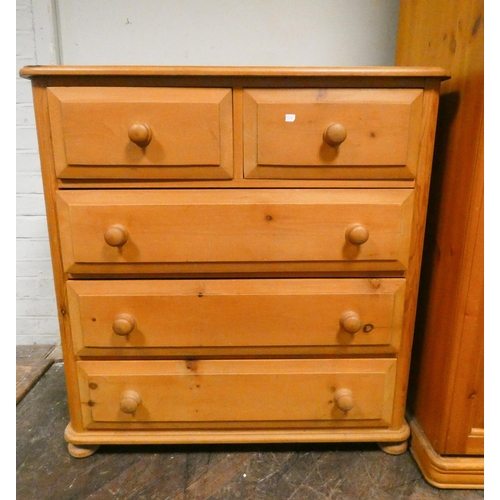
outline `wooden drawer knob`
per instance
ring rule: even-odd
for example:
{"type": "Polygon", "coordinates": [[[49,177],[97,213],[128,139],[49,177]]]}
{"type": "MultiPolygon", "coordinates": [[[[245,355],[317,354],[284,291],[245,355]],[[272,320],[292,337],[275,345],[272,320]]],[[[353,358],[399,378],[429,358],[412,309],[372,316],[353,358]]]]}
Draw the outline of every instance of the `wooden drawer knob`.
{"type": "Polygon", "coordinates": [[[342,124],[338,123],[333,123],[326,128],[323,134],[323,138],[325,142],[329,145],[333,147],[337,147],[346,139],[347,133],[346,129],[342,124]]]}
{"type": "Polygon", "coordinates": [[[354,407],[354,401],[352,391],[348,389],[344,388],[340,388],[335,391],[334,396],[334,401],[338,408],[346,412],[350,410],[354,407]]]}
{"type": "Polygon", "coordinates": [[[124,392],[121,396],[120,403],[120,410],[125,413],[131,414],[135,412],[140,404],[141,402],[141,397],[137,392],[130,390],[124,392]]]}
{"type": "Polygon", "coordinates": [[[356,245],[360,245],[364,243],[368,240],[369,236],[369,231],[364,225],[360,224],[353,224],[347,228],[346,233],[346,240],[352,244],[356,245]]]}
{"type": "Polygon", "coordinates": [[[130,126],[128,133],[129,138],[132,142],[140,147],[145,147],[151,142],[152,136],[152,132],[148,125],[141,123],[137,123],[130,126]]]}
{"type": "Polygon", "coordinates": [[[106,230],[104,234],[104,238],[107,244],[113,247],[121,247],[127,242],[128,238],[128,232],[126,228],[121,225],[116,224],[111,226],[106,230]]]}
{"type": "Polygon", "coordinates": [[[116,316],[112,326],[114,333],[121,336],[125,336],[130,334],[134,329],[136,324],[135,319],[132,315],[125,313],[116,316]]]}
{"type": "Polygon", "coordinates": [[[341,327],[348,332],[353,334],[357,332],[361,329],[362,323],[359,314],[354,311],[346,311],[341,315],[339,323],[341,327]]]}

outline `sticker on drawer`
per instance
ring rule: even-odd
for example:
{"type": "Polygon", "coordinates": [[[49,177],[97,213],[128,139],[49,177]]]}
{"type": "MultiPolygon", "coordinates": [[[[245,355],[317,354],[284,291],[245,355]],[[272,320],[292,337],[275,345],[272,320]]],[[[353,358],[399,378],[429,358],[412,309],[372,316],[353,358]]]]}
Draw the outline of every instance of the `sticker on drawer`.
{"type": "Polygon", "coordinates": [[[245,89],[243,102],[244,120],[244,176],[249,178],[303,179],[414,179],[417,171],[422,122],[421,118],[423,98],[423,89],[245,89]]]}

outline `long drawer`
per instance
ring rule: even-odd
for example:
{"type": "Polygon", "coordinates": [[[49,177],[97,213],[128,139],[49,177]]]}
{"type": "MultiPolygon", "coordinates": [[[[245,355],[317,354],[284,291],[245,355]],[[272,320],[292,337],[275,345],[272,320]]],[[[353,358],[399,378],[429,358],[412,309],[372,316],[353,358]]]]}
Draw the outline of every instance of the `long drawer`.
{"type": "MultiPolygon", "coordinates": [[[[236,280],[147,280],[69,281],[67,285],[69,310],[76,354],[85,355],[155,356],[160,348],[172,355],[190,352],[200,354],[255,353],[258,348],[274,348],[272,352],[288,352],[286,348],[320,348],[348,352],[364,347],[364,352],[372,352],[375,346],[387,352],[396,352],[399,346],[404,308],[405,279],[242,279],[236,280]]],[[[260,349],[260,353],[270,352],[260,349]]]]}
{"type": "Polygon", "coordinates": [[[322,270],[363,271],[377,269],[387,271],[403,271],[407,268],[413,209],[413,191],[402,189],[359,190],[353,189],[302,189],[222,190],[126,190],[60,191],[56,196],[63,265],[66,271],[72,273],[114,273],[208,272],[212,270],[224,272],[279,270],[295,271],[322,270]]]}
{"type": "Polygon", "coordinates": [[[77,362],[84,425],[88,428],[186,427],[192,425],[209,427],[214,425],[230,427],[234,425],[275,426],[282,424],[314,426],[354,426],[358,425],[385,426],[391,422],[396,359],[310,359],[238,360],[84,361],[77,362]]]}

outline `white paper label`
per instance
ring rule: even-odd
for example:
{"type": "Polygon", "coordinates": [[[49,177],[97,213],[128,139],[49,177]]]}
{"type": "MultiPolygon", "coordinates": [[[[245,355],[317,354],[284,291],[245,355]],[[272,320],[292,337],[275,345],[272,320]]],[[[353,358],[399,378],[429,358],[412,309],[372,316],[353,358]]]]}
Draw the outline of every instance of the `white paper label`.
{"type": "Polygon", "coordinates": [[[296,115],[294,114],[285,114],[285,122],[294,122],[296,118],[296,115]]]}

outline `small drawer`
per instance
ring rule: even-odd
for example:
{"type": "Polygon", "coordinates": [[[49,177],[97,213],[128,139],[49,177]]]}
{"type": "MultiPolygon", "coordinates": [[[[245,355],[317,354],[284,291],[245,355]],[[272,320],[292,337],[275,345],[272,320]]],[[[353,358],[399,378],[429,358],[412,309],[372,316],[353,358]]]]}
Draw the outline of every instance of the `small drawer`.
{"type": "Polygon", "coordinates": [[[85,428],[146,428],[155,426],[165,428],[249,426],[254,427],[276,426],[285,423],[298,426],[387,426],[391,423],[396,365],[396,359],[310,359],[246,360],[229,360],[83,361],[77,363],[83,421],[85,428]]]}
{"type": "Polygon", "coordinates": [[[232,90],[223,88],[176,88],[52,87],[47,89],[56,173],[60,179],[228,179],[233,176],[232,114],[232,90]]]}
{"type": "Polygon", "coordinates": [[[68,300],[75,352],[79,355],[155,356],[160,353],[171,355],[206,355],[290,353],[293,348],[303,354],[305,348],[310,352],[373,352],[374,345],[388,352],[396,352],[400,342],[404,303],[405,279],[315,279],[149,280],[67,281],[68,300]]]}
{"type": "Polygon", "coordinates": [[[404,271],[407,266],[413,209],[413,191],[408,189],[346,190],[313,189],[295,190],[255,190],[79,190],[58,192],[56,198],[64,270],[71,273],[110,274],[120,273],[147,274],[175,273],[298,272],[364,271],[369,270],[404,271]]]}
{"type": "Polygon", "coordinates": [[[413,179],[416,173],[420,136],[423,91],[419,89],[251,89],[244,92],[244,175],[248,178],[311,179],[413,179]]]}

